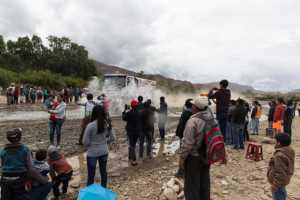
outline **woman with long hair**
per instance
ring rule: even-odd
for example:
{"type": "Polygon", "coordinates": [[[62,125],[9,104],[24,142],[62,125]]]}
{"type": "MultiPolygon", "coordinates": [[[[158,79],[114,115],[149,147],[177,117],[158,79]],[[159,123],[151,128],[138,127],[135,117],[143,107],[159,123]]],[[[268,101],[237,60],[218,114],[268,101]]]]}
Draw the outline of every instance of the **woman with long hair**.
{"type": "Polygon", "coordinates": [[[101,186],[106,188],[107,182],[107,173],[106,169],[108,157],[109,152],[107,142],[116,140],[116,138],[109,120],[107,119],[106,114],[104,108],[100,105],[96,105],[92,111],[92,122],[88,124],[85,130],[82,143],[88,147],[87,152],[87,161],[88,175],[87,186],[88,186],[94,183],[95,174],[97,161],[98,160],[101,177],[101,186]]]}
{"type": "Polygon", "coordinates": [[[56,129],[57,141],[57,149],[61,149],[60,148],[61,128],[62,126],[65,113],[66,105],[64,102],[64,100],[65,96],[61,93],[57,95],[57,101],[52,107],[52,109],[48,109],[48,112],[52,114],[49,122],[50,126],[50,141],[51,145],[54,145],[54,133],[56,129]]]}

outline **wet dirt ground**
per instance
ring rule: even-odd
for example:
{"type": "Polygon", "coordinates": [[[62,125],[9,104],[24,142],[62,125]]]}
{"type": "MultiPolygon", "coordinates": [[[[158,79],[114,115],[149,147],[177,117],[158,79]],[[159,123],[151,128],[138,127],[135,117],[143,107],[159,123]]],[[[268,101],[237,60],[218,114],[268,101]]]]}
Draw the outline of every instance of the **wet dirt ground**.
{"type": "MultiPolygon", "coordinates": [[[[117,140],[109,145],[110,150],[107,169],[108,171],[108,181],[107,188],[113,191],[117,194],[118,199],[165,199],[161,193],[161,187],[177,172],[178,166],[178,154],[179,140],[175,135],[175,131],[178,123],[179,115],[171,115],[166,125],[166,140],[162,142],[157,141],[159,134],[156,123],[155,132],[155,141],[153,145],[153,158],[148,159],[144,158],[138,160],[139,165],[134,167],[128,164],[128,149],[126,141],[125,122],[122,121],[120,116],[114,116],[112,124],[117,140]]],[[[227,165],[215,164],[211,166],[211,199],[239,199],[271,199],[270,185],[267,180],[266,174],[268,162],[274,151],[274,141],[265,137],[265,128],[268,126],[266,120],[260,123],[259,136],[254,136],[250,135],[250,141],[262,143],[264,159],[258,162],[254,162],[254,159],[245,159],[246,150],[233,150],[231,146],[226,146],[227,160],[227,165]],[[228,183],[222,185],[222,181],[228,183]]],[[[86,163],[86,148],[75,144],[78,142],[81,119],[68,119],[62,128],[61,148],[60,152],[66,156],[72,165],[74,170],[74,174],[70,184],[68,194],[64,199],[77,199],[78,194],[80,189],[86,187],[87,174],[86,163]]],[[[49,147],[49,125],[47,119],[42,118],[34,121],[30,120],[12,121],[0,120],[0,145],[2,146],[7,143],[5,132],[13,127],[20,127],[23,131],[23,135],[22,142],[30,147],[34,154],[36,150],[49,147]]],[[[293,122],[293,132],[292,145],[296,151],[295,166],[295,172],[290,184],[287,187],[288,199],[300,199],[300,194],[299,187],[300,183],[299,150],[300,138],[298,132],[300,125],[300,117],[296,116],[293,122]]],[[[31,111],[45,111],[44,105],[15,105],[11,108],[6,108],[6,106],[0,102],[0,113],[5,112],[9,114],[10,110],[17,110],[22,112],[31,111]]],[[[100,176],[98,168],[95,181],[100,184],[100,176]]],[[[181,109],[171,108],[172,113],[181,109]]],[[[266,115],[268,108],[263,108],[263,111],[266,115]]],[[[68,106],[68,109],[76,109],[72,106],[68,106]]],[[[247,148],[248,141],[245,145],[247,148]]],[[[136,149],[138,153],[138,145],[136,149]]]]}

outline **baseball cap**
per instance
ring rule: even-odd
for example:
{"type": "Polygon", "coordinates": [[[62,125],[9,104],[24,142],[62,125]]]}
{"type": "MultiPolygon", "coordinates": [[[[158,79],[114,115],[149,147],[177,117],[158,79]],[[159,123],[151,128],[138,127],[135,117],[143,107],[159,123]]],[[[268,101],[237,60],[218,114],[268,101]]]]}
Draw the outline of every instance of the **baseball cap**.
{"type": "Polygon", "coordinates": [[[135,100],[132,100],[131,103],[132,108],[133,106],[137,106],[138,104],[139,103],[135,100]]]}
{"type": "Polygon", "coordinates": [[[7,131],[7,139],[12,143],[16,142],[21,139],[22,134],[22,130],[19,128],[14,129],[9,131],[7,131]]]}
{"type": "Polygon", "coordinates": [[[200,96],[196,98],[191,101],[191,103],[195,105],[197,108],[202,109],[203,109],[208,106],[209,102],[208,104],[208,97],[206,96],[200,96]]]}

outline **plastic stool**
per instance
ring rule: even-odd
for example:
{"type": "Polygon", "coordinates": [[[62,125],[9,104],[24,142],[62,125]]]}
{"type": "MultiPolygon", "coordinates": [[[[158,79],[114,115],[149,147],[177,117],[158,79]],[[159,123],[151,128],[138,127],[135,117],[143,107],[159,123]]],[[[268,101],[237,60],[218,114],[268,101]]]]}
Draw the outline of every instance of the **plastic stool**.
{"type": "Polygon", "coordinates": [[[254,156],[255,162],[258,162],[260,157],[262,160],[263,158],[263,151],[262,144],[256,143],[248,143],[247,151],[246,154],[246,158],[248,158],[250,156],[254,156]]]}

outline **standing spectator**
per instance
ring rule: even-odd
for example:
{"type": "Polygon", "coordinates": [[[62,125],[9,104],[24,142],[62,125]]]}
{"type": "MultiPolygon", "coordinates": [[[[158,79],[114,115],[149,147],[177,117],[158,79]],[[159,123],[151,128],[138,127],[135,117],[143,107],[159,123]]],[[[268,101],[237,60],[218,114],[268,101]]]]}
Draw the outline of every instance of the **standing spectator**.
{"type": "Polygon", "coordinates": [[[293,102],[293,117],[297,116],[296,115],[297,102],[293,102]]]}
{"type": "Polygon", "coordinates": [[[298,116],[300,116],[300,102],[298,102],[297,111],[298,109],[298,116]]]}
{"type": "Polygon", "coordinates": [[[48,112],[53,114],[55,115],[52,115],[50,123],[49,121],[50,127],[50,141],[51,145],[54,145],[54,133],[56,129],[57,141],[57,149],[61,149],[60,148],[61,128],[63,123],[64,114],[65,114],[66,105],[63,101],[65,97],[64,96],[63,94],[59,94],[57,97],[57,101],[53,107],[52,106],[52,110],[48,108],[48,112]]]}
{"type": "Polygon", "coordinates": [[[50,173],[52,180],[53,184],[53,188],[54,200],[58,200],[60,195],[64,197],[67,193],[69,181],[71,180],[73,172],[72,166],[68,163],[65,157],[59,153],[56,147],[51,145],[48,149],[47,152],[49,158],[48,162],[50,166],[50,173]],[[60,194],[59,187],[61,183],[63,184],[62,189],[62,194],[60,194]]]}
{"type": "Polygon", "coordinates": [[[37,91],[37,103],[41,103],[41,101],[43,97],[43,90],[42,92],[41,87],[39,87],[37,91]]]}
{"type": "Polygon", "coordinates": [[[74,93],[75,99],[75,103],[77,103],[78,102],[80,93],[78,87],[74,93]]]}
{"type": "Polygon", "coordinates": [[[143,110],[143,97],[142,96],[138,96],[138,107],[137,105],[138,110],[143,110]]]}
{"type": "Polygon", "coordinates": [[[236,108],[236,101],[234,100],[230,100],[229,105],[228,118],[226,126],[226,144],[229,145],[233,144],[233,134],[232,130],[231,121],[232,115],[234,111],[236,108]]]}
{"type": "Polygon", "coordinates": [[[139,157],[141,158],[143,157],[144,147],[145,136],[146,136],[147,142],[147,157],[150,158],[151,158],[151,153],[152,135],[151,131],[152,132],[154,121],[154,112],[149,109],[150,105],[148,102],[145,102],[143,106],[144,107],[141,113],[141,130],[139,138],[140,140],[140,146],[139,157]]]}
{"type": "Polygon", "coordinates": [[[71,86],[69,91],[70,95],[70,102],[72,102],[74,94],[74,90],[71,86]]]}
{"type": "Polygon", "coordinates": [[[48,97],[48,91],[46,87],[43,91],[43,103],[45,103],[48,97]]]}
{"type": "Polygon", "coordinates": [[[252,133],[250,134],[254,135],[258,135],[259,129],[259,120],[261,117],[261,111],[258,101],[253,101],[252,106],[253,104],[252,114],[251,112],[252,128],[252,133]]]}
{"type": "Polygon", "coordinates": [[[283,126],[284,124],[284,133],[287,133],[291,138],[292,132],[292,126],[293,116],[294,108],[293,101],[290,99],[289,99],[286,104],[286,107],[284,113],[283,126]]]}
{"type": "Polygon", "coordinates": [[[127,112],[126,108],[122,113],[122,119],[127,122],[126,127],[127,136],[129,149],[129,162],[131,162],[131,165],[135,166],[138,165],[136,158],[135,149],[138,138],[141,131],[141,113],[137,108],[138,103],[136,100],[132,100],[131,103],[131,110],[130,110],[127,112]]]}
{"type": "Polygon", "coordinates": [[[269,108],[268,119],[268,128],[270,132],[271,130],[271,138],[275,137],[274,136],[273,123],[274,114],[276,107],[276,103],[275,101],[271,101],[270,103],[269,101],[270,110],[269,108]]]}
{"type": "Polygon", "coordinates": [[[285,200],[287,195],[285,187],[289,184],[291,178],[294,173],[294,166],[295,152],[290,145],[291,143],[291,138],[285,133],[280,133],[275,136],[275,152],[269,162],[268,166],[268,170],[267,174],[268,180],[271,186],[272,196],[273,200],[285,200]]]}
{"type": "Polygon", "coordinates": [[[24,87],[21,87],[20,90],[20,103],[23,104],[24,102],[25,92],[24,87]]]}
{"type": "Polygon", "coordinates": [[[248,130],[249,117],[248,113],[251,111],[250,108],[249,104],[246,102],[244,102],[244,106],[246,111],[246,114],[244,128],[244,140],[250,141],[248,130]]]}
{"type": "Polygon", "coordinates": [[[30,91],[31,104],[35,104],[36,97],[36,93],[35,88],[31,88],[30,91]]]}
{"type": "MultiPolygon", "coordinates": [[[[157,107],[152,106],[151,103],[152,103],[151,99],[148,99],[147,102],[148,102],[150,106],[149,105],[149,110],[153,111],[154,112],[155,112],[156,108],[157,107]]],[[[152,136],[151,137],[153,142],[154,138],[154,125],[156,121],[156,118],[154,113],[154,117],[152,132],[151,130],[152,136]]]]}
{"type": "Polygon", "coordinates": [[[236,108],[233,112],[232,114],[231,121],[233,137],[233,142],[234,146],[233,149],[238,149],[238,145],[240,148],[240,149],[244,149],[244,126],[245,122],[246,112],[245,108],[243,106],[244,100],[240,99],[239,98],[236,102],[236,108]]]}
{"type": "Polygon", "coordinates": [[[211,114],[207,111],[208,105],[208,98],[205,96],[199,96],[191,102],[194,115],[192,115],[188,121],[184,130],[182,142],[182,146],[180,150],[180,165],[184,170],[185,177],[184,184],[184,192],[186,200],[210,200],[210,165],[205,162],[206,157],[205,148],[205,131],[206,121],[197,116],[202,115],[207,118],[210,118],[211,114]],[[201,150],[196,149],[195,146],[196,146],[201,150]],[[200,150],[201,154],[198,153],[200,150]]]}
{"type": "Polygon", "coordinates": [[[109,135],[109,141],[115,141],[116,139],[115,135],[113,131],[110,123],[106,116],[103,106],[98,105],[93,108],[92,113],[92,122],[88,124],[85,130],[83,138],[83,144],[88,147],[87,152],[87,163],[88,175],[87,186],[88,186],[94,183],[95,172],[96,170],[97,160],[99,163],[99,168],[101,176],[101,186],[106,188],[107,184],[107,173],[106,169],[109,152],[107,141],[109,135]]]}
{"type": "Polygon", "coordinates": [[[1,85],[0,86],[0,97],[2,95],[2,91],[3,89],[1,85]]]}
{"type": "Polygon", "coordinates": [[[64,87],[62,91],[63,95],[64,93],[66,103],[68,104],[69,102],[68,96],[69,94],[69,88],[68,90],[67,86],[64,86],[64,87]]]}
{"type": "Polygon", "coordinates": [[[29,97],[30,95],[29,96],[30,92],[30,89],[28,85],[27,84],[25,91],[25,93],[26,103],[30,103],[29,97]]]}
{"type": "Polygon", "coordinates": [[[219,82],[220,88],[221,89],[213,88],[211,89],[208,95],[208,98],[211,99],[216,99],[216,118],[218,122],[225,142],[226,142],[226,126],[228,115],[229,106],[229,102],[231,97],[231,93],[229,89],[227,89],[229,83],[227,80],[223,80],[219,82]],[[212,91],[216,91],[215,93],[212,91]]]}
{"type": "MultiPolygon", "coordinates": [[[[187,99],[185,102],[185,108],[184,108],[180,118],[179,121],[179,123],[176,130],[176,136],[180,138],[180,148],[181,150],[182,143],[183,133],[187,122],[194,113],[193,114],[192,105],[191,101],[194,99],[187,99]]],[[[184,169],[179,165],[177,173],[174,176],[178,178],[184,178],[184,169]]]]}
{"type": "Polygon", "coordinates": [[[161,96],[163,97],[160,97],[160,108],[155,111],[159,112],[159,119],[158,126],[160,134],[161,139],[159,140],[164,141],[165,133],[165,126],[167,119],[168,106],[166,102],[165,101],[165,97],[161,96]]]}
{"type": "Polygon", "coordinates": [[[7,106],[10,107],[11,107],[11,105],[13,98],[12,88],[7,88],[6,96],[7,100],[7,106]]]}
{"type": "Polygon", "coordinates": [[[276,101],[276,106],[277,104],[275,111],[274,110],[273,124],[273,128],[275,132],[275,135],[280,132],[281,132],[281,127],[284,115],[284,109],[285,111],[283,104],[284,100],[282,98],[278,98],[276,101]]]}
{"type": "Polygon", "coordinates": [[[14,92],[14,104],[18,104],[19,90],[18,86],[16,86],[14,92]]]}
{"type": "Polygon", "coordinates": [[[11,144],[6,144],[1,150],[0,154],[2,166],[1,189],[1,199],[6,200],[13,199],[13,195],[17,199],[29,199],[29,195],[24,186],[27,179],[26,174],[27,170],[32,164],[32,160],[30,150],[28,146],[21,143],[22,134],[22,130],[20,128],[7,131],[6,135],[8,140],[11,144]]]}

